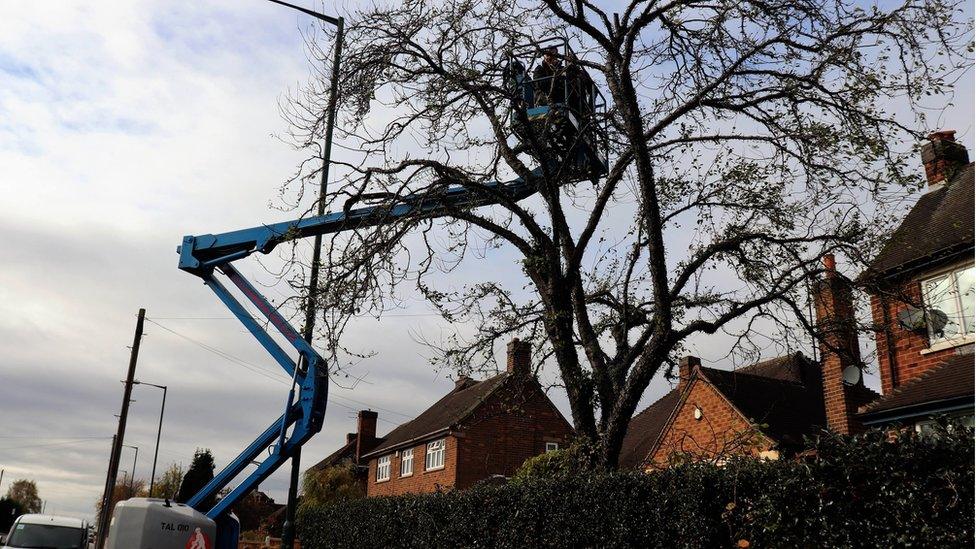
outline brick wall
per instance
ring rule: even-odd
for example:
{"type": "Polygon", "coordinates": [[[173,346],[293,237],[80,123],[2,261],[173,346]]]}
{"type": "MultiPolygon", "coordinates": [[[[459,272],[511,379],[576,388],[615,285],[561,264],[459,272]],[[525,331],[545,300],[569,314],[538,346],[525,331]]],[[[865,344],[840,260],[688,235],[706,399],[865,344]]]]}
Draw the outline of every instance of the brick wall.
{"type": "Polygon", "coordinates": [[[398,495],[409,493],[427,493],[454,488],[456,481],[458,446],[458,437],[452,434],[444,437],[446,442],[444,468],[430,471],[424,471],[427,440],[413,446],[413,473],[409,476],[404,477],[400,475],[401,455],[399,450],[392,453],[391,458],[391,475],[388,481],[376,482],[376,470],[378,458],[371,459],[369,463],[369,474],[367,484],[367,497],[398,495]]]}
{"type": "Polygon", "coordinates": [[[674,420],[654,454],[649,461],[652,467],[662,467],[667,465],[672,454],[677,453],[687,454],[696,459],[712,459],[720,455],[741,454],[745,453],[756,454],[773,447],[772,441],[761,435],[754,433],[749,422],[740,415],[716,389],[699,377],[693,377],[690,392],[677,409],[674,420]],[[701,409],[701,419],[695,419],[695,407],[701,409]]]}
{"type": "Polygon", "coordinates": [[[876,295],[871,295],[871,308],[874,321],[881,329],[876,334],[877,351],[883,394],[887,395],[900,386],[917,377],[956,353],[955,347],[922,354],[930,345],[928,336],[925,331],[916,332],[902,327],[898,320],[898,313],[912,306],[920,306],[922,302],[919,278],[913,278],[886,290],[883,295],[896,297],[880,297],[876,295]],[[894,366],[890,356],[894,354],[894,366]]]}
{"type": "Polygon", "coordinates": [[[522,382],[513,379],[493,395],[464,425],[463,437],[460,441],[460,453],[457,480],[457,488],[467,488],[479,481],[494,475],[511,476],[528,458],[544,453],[546,442],[557,442],[562,449],[569,445],[574,431],[535,382],[527,379],[522,382]]]}

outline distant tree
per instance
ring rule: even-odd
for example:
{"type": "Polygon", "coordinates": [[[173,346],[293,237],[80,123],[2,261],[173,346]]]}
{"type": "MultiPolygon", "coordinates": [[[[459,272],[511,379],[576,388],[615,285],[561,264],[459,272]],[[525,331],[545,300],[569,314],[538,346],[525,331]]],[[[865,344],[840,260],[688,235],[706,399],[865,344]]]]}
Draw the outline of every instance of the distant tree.
{"type": "MultiPolygon", "coordinates": [[[[117,503],[135,497],[147,497],[147,483],[145,479],[135,479],[131,481],[127,478],[122,478],[117,481],[113,489],[109,506],[109,514],[114,513],[114,508],[117,503]]],[[[96,514],[100,514],[103,501],[99,499],[96,503],[96,514]]]]}
{"type": "Polygon", "coordinates": [[[42,508],[42,501],[39,496],[36,484],[33,480],[21,479],[13,482],[9,488],[6,497],[20,504],[26,513],[39,513],[42,508]]]}
{"type": "Polygon", "coordinates": [[[163,473],[153,486],[151,497],[175,499],[181,485],[184,474],[183,468],[173,462],[163,473]]]}
{"type": "MultiPolygon", "coordinates": [[[[177,502],[185,503],[195,494],[214,478],[215,463],[213,455],[209,449],[198,449],[195,452],[193,460],[189,468],[183,477],[176,499],[177,502]]],[[[215,497],[203,502],[202,507],[209,508],[216,502],[215,497]]]]}
{"type": "Polygon", "coordinates": [[[25,513],[24,507],[18,502],[6,497],[0,499],[0,532],[8,532],[14,520],[20,515],[25,513]]]}
{"type": "Polygon", "coordinates": [[[302,495],[301,506],[319,506],[357,499],[364,497],[362,484],[356,478],[352,464],[340,464],[320,470],[308,470],[304,476],[302,486],[302,495]]]}

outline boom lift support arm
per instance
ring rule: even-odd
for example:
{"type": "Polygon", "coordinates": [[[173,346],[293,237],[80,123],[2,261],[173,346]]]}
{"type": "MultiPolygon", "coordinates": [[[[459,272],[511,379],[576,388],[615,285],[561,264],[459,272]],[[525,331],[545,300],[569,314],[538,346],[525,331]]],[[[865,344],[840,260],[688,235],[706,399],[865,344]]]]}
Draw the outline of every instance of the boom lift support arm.
{"type": "MultiPolygon", "coordinates": [[[[296,239],[391,223],[410,216],[439,217],[457,209],[467,209],[499,202],[501,196],[517,202],[536,193],[534,182],[519,178],[505,183],[490,182],[476,190],[455,185],[440,193],[408,195],[393,205],[376,205],[214,235],[186,236],[178,249],[180,269],[200,277],[294,381],[285,413],[276,420],[187,503],[215,519],[223,514],[286,461],[296,447],[300,447],[322,428],[328,391],[328,371],[322,357],[255,287],[242,276],[232,263],[256,252],[269,253],[279,244],[296,239]],[[301,371],[296,363],[218,278],[218,272],[233,284],[303,358],[307,367],[301,371]],[[271,452],[247,478],[209,510],[199,508],[226,486],[270,446],[271,452]],[[295,402],[295,385],[300,391],[295,402]],[[292,428],[290,436],[285,435],[292,428]]],[[[542,173],[538,167],[531,175],[536,180],[542,173]]]]}

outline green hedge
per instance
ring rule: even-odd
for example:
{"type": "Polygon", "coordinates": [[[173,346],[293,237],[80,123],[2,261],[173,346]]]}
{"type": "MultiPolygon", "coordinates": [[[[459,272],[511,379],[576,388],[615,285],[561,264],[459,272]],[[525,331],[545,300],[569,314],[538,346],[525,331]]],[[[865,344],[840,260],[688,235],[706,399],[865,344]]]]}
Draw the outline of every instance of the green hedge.
{"type": "Polygon", "coordinates": [[[445,494],[373,498],[305,509],[298,520],[304,549],[347,547],[779,547],[969,547],[973,546],[974,499],[973,438],[971,429],[922,438],[907,434],[892,442],[881,432],[856,437],[824,436],[813,444],[815,457],[767,462],[735,458],[722,467],[690,463],[652,474],[583,474],[568,478],[530,479],[499,486],[487,485],[445,494]]]}

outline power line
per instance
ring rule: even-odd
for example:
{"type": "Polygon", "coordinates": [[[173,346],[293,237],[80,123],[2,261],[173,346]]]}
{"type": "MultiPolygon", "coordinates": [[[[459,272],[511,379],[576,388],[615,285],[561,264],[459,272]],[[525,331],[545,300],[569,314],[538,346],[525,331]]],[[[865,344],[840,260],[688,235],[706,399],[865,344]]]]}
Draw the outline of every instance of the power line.
{"type": "MultiPolygon", "coordinates": [[[[158,320],[237,320],[236,317],[218,316],[172,316],[168,317],[164,316],[153,316],[158,320]]],[[[385,313],[380,315],[383,317],[436,317],[443,316],[439,313],[385,313]]],[[[367,315],[353,315],[357,318],[363,318],[372,317],[372,315],[367,315]]]]}
{"type": "Polygon", "coordinates": [[[70,441],[40,444],[25,445],[0,448],[0,451],[35,448],[51,447],[69,445],[95,441],[96,440],[107,440],[113,437],[93,437],[91,438],[87,438],[70,441]]]}
{"type": "Polygon", "coordinates": [[[159,323],[152,319],[147,319],[149,322],[218,356],[274,381],[287,385],[289,381],[284,378],[283,374],[276,374],[259,365],[248,362],[216,347],[199,341],[159,323]]]}
{"type": "Polygon", "coordinates": [[[31,435],[0,435],[0,439],[21,439],[44,440],[67,440],[90,439],[107,438],[104,436],[86,436],[64,437],[42,437],[31,435]]]}
{"type": "MultiPolygon", "coordinates": [[[[214,346],[199,341],[155,321],[158,317],[145,319],[151,323],[216,355],[232,363],[243,367],[255,373],[287,386],[290,382],[284,378],[283,374],[277,375],[262,367],[239,358],[214,346]]],[[[348,397],[332,394],[333,399],[348,401],[406,418],[411,418],[411,415],[373,405],[369,403],[348,397]]],[[[355,411],[359,411],[352,407],[333,401],[336,405],[355,411]]],[[[382,419],[380,419],[394,425],[397,423],[382,419]]]]}

